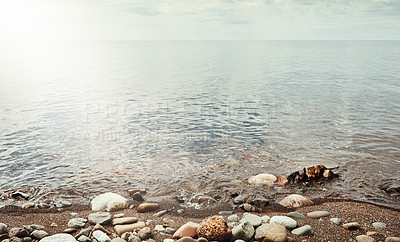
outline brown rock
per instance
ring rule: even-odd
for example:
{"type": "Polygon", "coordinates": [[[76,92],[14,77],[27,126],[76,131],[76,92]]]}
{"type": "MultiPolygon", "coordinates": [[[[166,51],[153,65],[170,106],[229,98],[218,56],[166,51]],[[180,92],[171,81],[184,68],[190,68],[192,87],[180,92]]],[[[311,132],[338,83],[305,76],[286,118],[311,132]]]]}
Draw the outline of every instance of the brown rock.
{"type": "Polygon", "coordinates": [[[365,235],[360,235],[356,237],[356,240],[359,242],[375,242],[375,238],[374,240],[372,237],[365,235]]]}
{"type": "Polygon", "coordinates": [[[280,186],[285,186],[289,185],[289,182],[287,178],[283,176],[279,176],[277,179],[278,182],[280,186]]]}
{"type": "Polygon", "coordinates": [[[264,242],[285,242],[287,239],[287,231],[285,227],[279,224],[275,223],[271,223],[268,227],[265,232],[264,242]]]}
{"type": "Polygon", "coordinates": [[[155,217],[160,217],[164,215],[169,211],[167,210],[162,210],[152,215],[155,217]]]}
{"type": "Polygon", "coordinates": [[[157,203],[153,203],[145,202],[141,204],[137,207],[137,211],[141,213],[150,212],[157,210],[159,208],[159,204],[157,203]]]}
{"type": "Polygon", "coordinates": [[[199,225],[199,224],[193,222],[189,222],[183,225],[174,233],[173,238],[180,238],[188,236],[189,237],[194,237],[197,233],[197,229],[199,225]]]}
{"type": "Polygon", "coordinates": [[[199,237],[203,237],[211,241],[214,240],[219,241],[223,241],[229,239],[231,235],[231,231],[228,226],[225,220],[221,217],[217,216],[213,216],[202,221],[197,229],[197,234],[199,237]]]}
{"type": "Polygon", "coordinates": [[[343,227],[350,230],[355,230],[360,228],[360,224],[357,222],[353,222],[349,223],[343,224],[343,227]]]}
{"type": "Polygon", "coordinates": [[[249,184],[254,185],[261,185],[272,186],[277,180],[277,179],[274,175],[270,174],[258,174],[258,175],[250,177],[248,181],[249,184]]]}
{"type": "Polygon", "coordinates": [[[122,218],[116,218],[112,220],[112,225],[113,225],[130,224],[135,223],[139,220],[135,217],[124,217],[122,218]]]}
{"type": "Polygon", "coordinates": [[[134,231],[138,229],[144,228],[146,226],[144,222],[139,221],[139,222],[131,224],[117,225],[114,228],[114,229],[119,236],[126,232],[130,232],[134,231]]]}
{"type": "Polygon", "coordinates": [[[375,231],[368,231],[366,234],[366,235],[371,236],[373,236],[379,234],[375,231]]]}
{"type": "Polygon", "coordinates": [[[296,208],[305,206],[309,206],[314,204],[311,200],[303,196],[296,194],[292,194],[287,196],[279,202],[281,203],[280,204],[285,207],[292,208],[296,208]]]}

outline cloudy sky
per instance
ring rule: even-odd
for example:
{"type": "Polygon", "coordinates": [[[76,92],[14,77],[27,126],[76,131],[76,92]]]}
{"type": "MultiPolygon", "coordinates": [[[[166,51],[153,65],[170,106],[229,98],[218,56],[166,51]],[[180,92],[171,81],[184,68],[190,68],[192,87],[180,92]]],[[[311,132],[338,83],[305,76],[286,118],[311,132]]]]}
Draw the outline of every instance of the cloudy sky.
{"type": "Polygon", "coordinates": [[[0,40],[12,41],[17,40],[36,40],[40,41],[67,40],[221,40],[315,40],[326,39],[330,40],[345,39],[400,39],[400,0],[0,0],[0,40]]]}

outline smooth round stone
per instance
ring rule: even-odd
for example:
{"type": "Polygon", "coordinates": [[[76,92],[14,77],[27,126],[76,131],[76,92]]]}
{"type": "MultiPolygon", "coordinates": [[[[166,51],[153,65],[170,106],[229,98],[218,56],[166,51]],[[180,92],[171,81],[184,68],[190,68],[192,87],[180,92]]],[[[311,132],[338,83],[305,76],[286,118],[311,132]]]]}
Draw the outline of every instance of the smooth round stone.
{"type": "Polygon", "coordinates": [[[387,237],[385,240],[385,242],[400,242],[400,237],[387,237]]]}
{"type": "Polygon", "coordinates": [[[128,204],[128,200],[124,197],[118,194],[110,192],[99,195],[91,201],[91,204],[92,210],[97,211],[105,210],[108,211],[113,211],[119,209],[125,208],[128,204]]]}
{"type": "Polygon", "coordinates": [[[276,223],[281,225],[288,229],[293,229],[297,227],[297,222],[293,219],[286,216],[273,216],[270,221],[270,223],[276,223]]]}
{"type": "Polygon", "coordinates": [[[185,236],[187,237],[180,238],[182,239],[177,240],[177,242],[197,242],[197,240],[196,240],[191,237],[185,236]]]}
{"type": "Polygon", "coordinates": [[[307,213],[307,216],[311,218],[319,219],[320,218],[329,216],[331,214],[327,211],[315,211],[307,213]]]}
{"type": "Polygon", "coordinates": [[[126,242],[124,239],[120,238],[115,238],[110,241],[112,242],[126,242]]]}
{"type": "Polygon", "coordinates": [[[153,203],[145,202],[141,204],[137,207],[137,211],[140,213],[142,213],[151,212],[156,210],[161,206],[157,203],[153,203]]]}
{"type": "Polygon", "coordinates": [[[341,219],[339,218],[331,218],[330,221],[337,225],[340,225],[341,223],[341,219]]]}
{"type": "Polygon", "coordinates": [[[289,195],[280,201],[280,204],[285,207],[292,208],[296,208],[300,207],[313,205],[313,203],[309,198],[296,194],[293,194],[289,195]]]}
{"type": "Polygon", "coordinates": [[[268,223],[270,220],[271,219],[270,216],[265,216],[267,215],[261,217],[262,223],[268,223]]]}
{"type": "Polygon", "coordinates": [[[112,224],[115,225],[130,224],[138,222],[138,218],[134,217],[123,217],[121,218],[117,218],[113,219],[112,224]]]}
{"type": "Polygon", "coordinates": [[[176,240],[170,239],[164,239],[163,242],[174,242],[176,240]]]}
{"type": "Polygon", "coordinates": [[[8,232],[7,229],[7,225],[3,223],[0,223],[0,234],[4,234],[8,232]]]}
{"type": "Polygon", "coordinates": [[[167,227],[165,230],[166,233],[169,234],[174,234],[176,230],[170,227],[167,227]]]}
{"type": "Polygon", "coordinates": [[[246,197],[242,195],[238,195],[238,196],[234,198],[233,202],[236,204],[241,204],[245,202],[246,197]]]}
{"type": "Polygon", "coordinates": [[[307,225],[300,227],[296,229],[292,230],[292,234],[299,235],[308,235],[312,234],[312,227],[310,225],[307,225]]]}
{"type": "Polygon", "coordinates": [[[156,225],[154,229],[155,230],[161,232],[166,230],[163,225],[156,225]]]}
{"type": "Polygon", "coordinates": [[[125,214],[123,213],[118,213],[120,214],[116,214],[112,217],[116,218],[120,218],[125,216],[125,214]]]}
{"type": "Polygon", "coordinates": [[[99,230],[95,230],[92,234],[95,239],[99,242],[111,242],[111,240],[108,235],[104,233],[105,232],[99,230]]]}
{"type": "Polygon", "coordinates": [[[287,231],[285,227],[281,225],[276,223],[272,223],[267,229],[265,233],[264,241],[284,242],[287,241],[287,231]]]}
{"type": "Polygon", "coordinates": [[[138,233],[139,234],[137,234],[140,239],[144,240],[148,239],[152,237],[151,229],[149,227],[145,227],[141,229],[138,233]]]}
{"type": "Polygon", "coordinates": [[[112,216],[110,213],[106,212],[95,212],[97,213],[93,213],[89,214],[88,219],[89,223],[92,224],[99,224],[103,225],[108,224],[111,222],[112,216]]]}
{"type": "Polygon", "coordinates": [[[375,222],[371,224],[374,226],[373,227],[377,228],[378,229],[386,228],[386,224],[382,222],[375,222]]]}
{"type": "Polygon", "coordinates": [[[239,216],[235,214],[236,215],[232,215],[227,218],[228,221],[233,222],[238,222],[240,220],[239,216]]]}
{"type": "Polygon", "coordinates": [[[173,235],[174,238],[191,237],[192,237],[196,236],[197,232],[197,229],[199,225],[198,223],[191,222],[187,222],[187,223],[181,226],[173,235]]]}
{"type": "Polygon", "coordinates": [[[375,242],[375,238],[374,240],[372,237],[365,235],[360,235],[356,237],[357,242],[375,242]]]}
{"type": "Polygon", "coordinates": [[[68,228],[64,230],[64,234],[65,233],[71,234],[76,232],[78,230],[74,228],[68,228]]]}
{"type": "Polygon", "coordinates": [[[68,227],[73,228],[81,228],[85,227],[85,225],[87,221],[85,218],[74,218],[70,220],[69,219],[68,226],[68,227]]]}
{"type": "Polygon", "coordinates": [[[305,219],[306,217],[306,216],[298,212],[291,212],[286,215],[287,216],[292,218],[305,219]]]}
{"type": "Polygon", "coordinates": [[[32,232],[30,236],[34,239],[40,240],[47,236],[49,236],[49,235],[46,231],[42,230],[36,230],[32,232]]]}
{"type": "Polygon", "coordinates": [[[343,227],[350,230],[355,230],[360,228],[360,224],[357,222],[353,222],[349,223],[343,224],[343,227]]]}
{"type": "Polygon", "coordinates": [[[259,241],[266,236],[267,230],[270,225],[265,223],[258,227],[257,228],[255,232],[254,238],[258,241],[259,241]]]}
{"type": "Polygon", "coordinates": [[[72,235],[68,234],[54,234],[56,235],[48,236],[40,240],[40,242],[76,242],[75,238],[72,235]]]}
{"type": "Polygon", "coordinates": [[[92,240],[90,238],[85,235],[81,235],[80,237],[79,235],[78,241],[81,242],[91,242],[92,240]]]}
{"type": "Polygon", "coordinates": [[[257,227],[261,225],[262,223],[262,221],[260,217],[256,215],[248,213],[244,213],[243,216],[243,217],[240,221],[240,223],[242,223],[246,221],[250,223],[253,227],[257,227]]]}

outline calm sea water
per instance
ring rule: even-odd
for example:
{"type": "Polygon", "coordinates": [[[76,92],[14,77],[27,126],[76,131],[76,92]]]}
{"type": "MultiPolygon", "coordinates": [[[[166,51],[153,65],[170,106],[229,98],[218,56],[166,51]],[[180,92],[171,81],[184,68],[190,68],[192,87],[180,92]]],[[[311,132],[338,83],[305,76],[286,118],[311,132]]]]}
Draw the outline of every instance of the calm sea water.
{"type": "Polygon", "coordinates": [[[83,197],[87,198],[102,191],[124,191],[134,188],[147,187],[150,196],[180,196],[189,200],[193,195],[204,194],[224,198],[233,190],[270,199],[278,199],[291,192],[296,192],[299,187],[283,188],[247,187],[247,177],[263,172],[277,175],[287,175],[303,167],[322,163],[328,167],[338,167],[339,179],[305,191],[311,197],[349,198],[377,203],[399,208],[399,198],[382,190],[386,186],[400,186],[400,41],[294,41],[222,42],[97,42],[0,44],[0,189],[11,189],[23,186],[31,187],[32,200],[83,197]]]}

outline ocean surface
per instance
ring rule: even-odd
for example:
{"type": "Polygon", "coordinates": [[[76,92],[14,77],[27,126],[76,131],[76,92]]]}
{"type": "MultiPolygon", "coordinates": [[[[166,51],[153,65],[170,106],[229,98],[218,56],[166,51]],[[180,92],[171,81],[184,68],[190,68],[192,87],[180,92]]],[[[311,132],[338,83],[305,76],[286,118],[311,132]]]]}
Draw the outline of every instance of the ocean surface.
{"type": "MultiPolygon", "coordinates": [[[[136,188],[146,188],[150,197],[179,197],[188,206],[195,204],[193,198],[201,194],[213,197],[218,202],[227,201],[232,190],[267,199],[279,199],[290,193],[302,191],[306,196],[351,199],[375,203],[400,209],[400,197],[395,193],[387,192],[388,188],[400,189],[400,41],[189,41],[155,42],[71,42],[49,43],[0,43],[0,190],[10,191],[27,186],[32,201],[88,198],[106,191],[124,192],[136,188]],[[304,167],[317,164],[333,167],[340,178],[312,187],[292,186],[287,188],[247,186],[247,178],[260,172],[286,176],[304,167]]],[[[0,200],[4,204],[9,200],[0,200]]]]}

